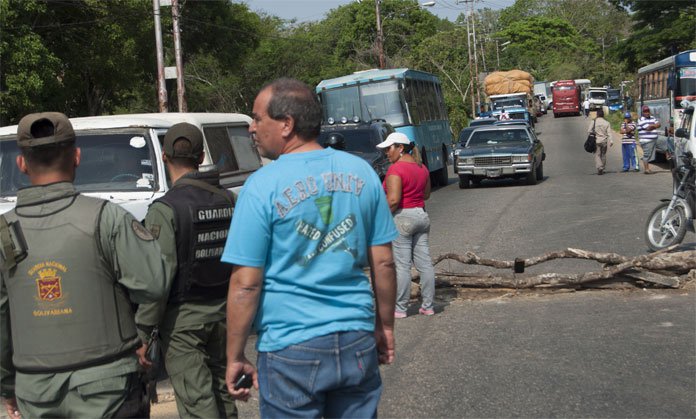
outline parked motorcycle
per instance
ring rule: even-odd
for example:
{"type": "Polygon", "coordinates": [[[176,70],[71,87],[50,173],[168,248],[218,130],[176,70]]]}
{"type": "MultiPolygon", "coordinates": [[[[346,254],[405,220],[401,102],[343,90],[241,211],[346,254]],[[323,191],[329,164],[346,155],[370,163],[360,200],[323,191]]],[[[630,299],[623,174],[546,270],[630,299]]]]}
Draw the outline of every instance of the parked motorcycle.
{"type": "Polygon", "coordinates": [[[691,152],[687,151],[679,156],[673,156],[674,162],[672,170],[674,182],[672,199],[664,199],[651,213],[647,220],[645,232],[645,239],[648,246],[653,252],[682,242],[688,229],[694,231],[693,219],[696,215],[696,169],[691,152]]]}

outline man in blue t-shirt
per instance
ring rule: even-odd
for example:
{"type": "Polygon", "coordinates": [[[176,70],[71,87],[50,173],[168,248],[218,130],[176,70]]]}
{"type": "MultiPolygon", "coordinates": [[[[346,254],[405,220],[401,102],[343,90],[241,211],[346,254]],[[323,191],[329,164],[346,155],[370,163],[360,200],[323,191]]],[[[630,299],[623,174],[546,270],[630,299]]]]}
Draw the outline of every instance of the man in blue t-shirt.
{"type": "Polygon", "coordinates": [[[378,365],[391,363],[394,358],[394,338],[395,272],[390,243],[397,234],[378,176],[365,161],[341,151],[323,148],[316,142],[321,122],[321,108],[313,92],[303,83],[290,79],[279,79],[262,88],[254,103],[250,132],[261,154],[275,161],[259,170],[248,179],[238,200],[222,260],[234,265],[228,296],[227,384],[232,397],[248,400],[250,390],[234,386],[243,374],[251,376],[260,396],[261,417],[376,417],[382,386],[378,365]],[[245,358],[244,349],[253,322],[258,334],[258,370],[245,358]],[[363,269],[370,266],[372,287],[363,269]]]}

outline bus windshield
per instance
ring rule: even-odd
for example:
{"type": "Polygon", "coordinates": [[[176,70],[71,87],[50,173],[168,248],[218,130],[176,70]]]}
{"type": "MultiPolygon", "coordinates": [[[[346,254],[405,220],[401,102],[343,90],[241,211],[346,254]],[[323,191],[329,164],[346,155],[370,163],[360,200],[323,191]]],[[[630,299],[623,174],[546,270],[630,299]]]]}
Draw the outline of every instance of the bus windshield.
{"type": "Polygon", "coordinates": [[[351,87],[339,88],[325,91],[321,93],[322,103],[324,110],[324,120],[332,118],[336,121],[341,121],[342,116],[351,121],[355,115],[362,118],[358,86],[349,86],[351,87]]]}
{"type": "Polygon", "coordinates": [[[384,119],[393,126],[401,126],[407,124],[407,117],[401,99],[398,82],[394,80],[386,81],[323,91],[321,95],[324,111],[325,120],[332,118],[338,122],[345,117],[349,122],[357,115],[361,121],[369,121],[375,119],[384,119]]]}
{"type": "MultiPolygon", "coordinates": [[[[675,98],[678,102],[685,99],[692,101],[696,100],[696,67],[683,67],[678,69],[678,76],[679,78],[678,89],[675,95],[675,98]]],[[[679,106],[679,102],[675,105],[679,106]]]]}

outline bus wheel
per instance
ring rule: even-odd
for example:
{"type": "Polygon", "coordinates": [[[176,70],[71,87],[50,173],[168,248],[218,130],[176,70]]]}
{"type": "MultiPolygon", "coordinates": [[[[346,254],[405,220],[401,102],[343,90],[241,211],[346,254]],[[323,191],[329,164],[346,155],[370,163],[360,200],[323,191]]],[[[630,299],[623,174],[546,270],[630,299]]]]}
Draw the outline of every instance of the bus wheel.
{"type": "Polygon", "coordinates": [[[447,153],[445,149],[443,147],[442,156],[442,163],[443,165],[441,169],[439,169],[438,174],[438,181],[441,186],[447,186],[449,181],[447,163],[447,153]]]}

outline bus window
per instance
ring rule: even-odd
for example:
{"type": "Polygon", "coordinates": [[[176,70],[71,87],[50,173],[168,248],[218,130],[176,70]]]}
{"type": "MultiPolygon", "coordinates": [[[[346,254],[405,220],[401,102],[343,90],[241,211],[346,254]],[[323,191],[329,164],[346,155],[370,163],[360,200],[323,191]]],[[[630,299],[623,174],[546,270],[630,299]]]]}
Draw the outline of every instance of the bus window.
{"type": "Polygon", "coordinates": [[[362,85],[360,90],[362,98],[364,114],[366,113],[370,119],[379,117],[384,119],[393,126],[401,126],[406,124],[406,116],[400,98],[400,94],[397,81],[392,80],[368,85],[362,85]]]}
{"type": "Polygon", "coordinates": [[[415,81],[411,79],[406,79],[406,86],[404,92],[411,119],[410,123],[416,125],[420,124],[420,106],[418,105],[416,91],[416,85],[415,81]]]}

